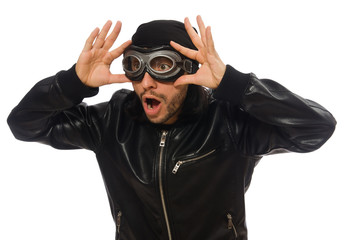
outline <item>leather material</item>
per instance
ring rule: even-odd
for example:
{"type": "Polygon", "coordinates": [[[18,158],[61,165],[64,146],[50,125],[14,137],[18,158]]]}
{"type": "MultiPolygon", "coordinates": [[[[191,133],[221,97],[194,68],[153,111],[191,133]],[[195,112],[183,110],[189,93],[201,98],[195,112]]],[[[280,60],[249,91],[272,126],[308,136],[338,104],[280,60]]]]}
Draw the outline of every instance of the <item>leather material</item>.
{"type": "Polygon", "coordinates": [[[16,138],[26,141],[35,141],[44,143],[60,149],[84,148],[95,152],[105,184],[112,212],[116,225],[116,239],[169,239],[170,234],[174,240],[195,239],[247,239],[247,230],[245,222],[244,194],[250,183],[254,167],[264,155],[281,152],[311,152],[322,146],[333,133],[336,122],[332,115],[321,106],[314,102],[302,98],[272,80],[258,79],[252,74],[242,74],[229,66],[220,86],[214,94],[208,110],[201,118],[191,122],[175,124],[171,126],[161,126],[134,121],[125,113],[124,109],[130,95],[128,90],[121,90],[115,93],[110,101],[92,106],[81,103],[82,99],[96,94],[98,90],[83,86],[77,77],[73,66],[70,70],[61,72],[38,83],[34,87],[14,109],[8,118],[8,122],[16,138]]]}

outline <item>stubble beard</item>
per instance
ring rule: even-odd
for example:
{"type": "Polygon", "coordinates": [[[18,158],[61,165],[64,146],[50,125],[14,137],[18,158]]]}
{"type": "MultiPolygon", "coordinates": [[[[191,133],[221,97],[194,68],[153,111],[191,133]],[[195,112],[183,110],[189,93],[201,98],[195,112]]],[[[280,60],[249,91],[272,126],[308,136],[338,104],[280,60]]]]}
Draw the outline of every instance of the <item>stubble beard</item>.
{"type": "MultiPolygon", "coordinates": [[[[147,117],[150,122],[157,124],[164,124],[170,120],[172,118],[180,114],[183,106],[183,104],[187,94],[187,90],[181,92],[177,94],[168,102],[169,101],[168,99],[165,95],[156,93],[152,91],[149,92],[150,94],[155,96],[163,100],[163,104],[167,105],[166,106],[166,113],[161,119],[157,120],[153,120],[147,117]]],[[[141,98],[142,100],[142,96],[145,93],[141,94],[141,98]]]]}

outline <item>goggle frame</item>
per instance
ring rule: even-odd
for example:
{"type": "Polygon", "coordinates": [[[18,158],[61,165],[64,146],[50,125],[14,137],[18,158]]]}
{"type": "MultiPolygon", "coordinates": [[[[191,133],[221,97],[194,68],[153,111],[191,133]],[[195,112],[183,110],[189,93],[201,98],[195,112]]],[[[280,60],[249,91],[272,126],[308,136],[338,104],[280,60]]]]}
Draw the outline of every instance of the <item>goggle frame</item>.
{"type": "Polygon", "coordinates": [[[154,78],[161,81],[173,82],[185,72],[190,73],[193,73],[194,64],[191,59],[185,57],[176,51],[170,46],[164,46],[153,48],[143,48],[136,46],[132,45],[124,51],[122,63],[123,69],[127,77],[132,81],[139,81],[143,79],[145,72],[147,72],[154,78]],[[169,70],[165,71],[157,71],[151,67],[151,61],[158,57],[164,57],[172,61],[173,65],[169,70]],[[138,60],[140,65],[137,70],[129,70],[127,66],[129,66],[129,58],[132,57],[138,60]],[[182,69],[184,72],[181,72],[182,69]]]}

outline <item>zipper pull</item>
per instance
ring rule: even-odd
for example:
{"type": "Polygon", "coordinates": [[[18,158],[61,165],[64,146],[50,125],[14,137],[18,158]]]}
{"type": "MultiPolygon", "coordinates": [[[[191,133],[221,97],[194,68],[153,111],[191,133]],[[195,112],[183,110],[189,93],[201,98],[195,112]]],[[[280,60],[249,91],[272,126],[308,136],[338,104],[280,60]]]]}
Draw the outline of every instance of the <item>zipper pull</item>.
{"type": "Polygon", "coordinates": [[[164,147],[165,145],[166,138],[167,134],[167,131],[162,131],[161,141],[160,142],[159,146],[164,147]]]}
{"type": "Polygon", "coordinates": [[[174,167],[172,171],[173,174],[176,174],[179,168],[182,164],[183,162],[182,161],[178,161],[174,167]]]}
{"type": "Polygon", "coordinates": [[[117,219],[116,223],[117,227],[117,233],[120,233],[121,219],[122,213],[120,210],[117,215],[117,219]]]}
{"type": "Polygon", "coordinates": [[[232,217],[230,213],[227,214],[228,224],[228,228],[229,230],[233,228],[233,226],[232,217]]]}

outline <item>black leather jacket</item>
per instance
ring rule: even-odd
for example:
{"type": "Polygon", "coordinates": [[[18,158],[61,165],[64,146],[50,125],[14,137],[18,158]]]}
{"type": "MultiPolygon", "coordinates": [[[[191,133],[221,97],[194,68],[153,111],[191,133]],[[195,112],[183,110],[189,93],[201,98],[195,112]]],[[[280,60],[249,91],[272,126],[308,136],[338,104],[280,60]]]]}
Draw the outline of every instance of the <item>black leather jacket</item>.
{"type": "Polygon", "coordinates": [[[336,122],[332,115],[317,103],[299,97],[272,80],[259,80],[252,74],[242,74],[229,66],[219,87],[214,94],[207,112],[199,119],[185,123],[179,123],[166,127],[134,121],[123,111],[130,91],[122,90],[115,93],[110,101],[92,106],[81,103],[83,98],[95,95],[98,90],[84,86],[77,77],[74,66],[70,70],[61,72],[36,84],[9,116],[8,122],[16,138],[26,141],[37,141],[62,149],[84,148],[95,151],[104,180],[112,212],[116,225],[116,239],[136,240],[163,239],[186,240],[247,239],[247,231],[245,223],[244,193],[249,184],[255,163],[264,155],[272,153],[289,151],[298,152],[308,152],[318,149],[333,133],[336,122]]]}

